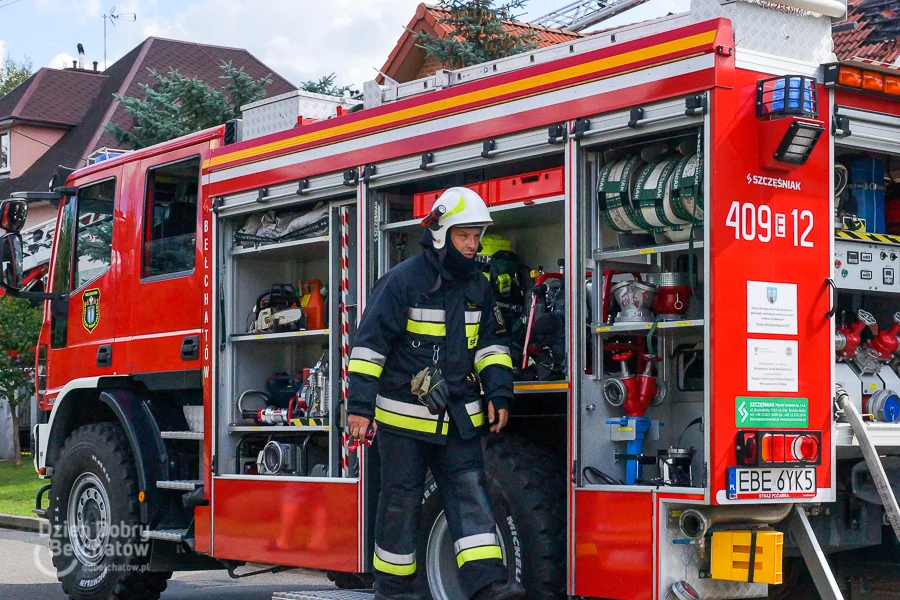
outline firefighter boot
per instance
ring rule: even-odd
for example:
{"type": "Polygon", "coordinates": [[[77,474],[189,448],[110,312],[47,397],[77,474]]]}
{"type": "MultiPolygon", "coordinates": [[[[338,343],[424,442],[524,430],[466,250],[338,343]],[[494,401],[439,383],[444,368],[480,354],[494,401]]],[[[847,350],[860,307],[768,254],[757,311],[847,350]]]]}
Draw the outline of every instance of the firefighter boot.
{"type": "Polygon", "coordinates": [[[516,600],[526,598],[526,591],[522,585],[515,581],[513,582],[504,582],[500,583],[496,582],[478,591],[472,598],[472,600],[516,600]]]}

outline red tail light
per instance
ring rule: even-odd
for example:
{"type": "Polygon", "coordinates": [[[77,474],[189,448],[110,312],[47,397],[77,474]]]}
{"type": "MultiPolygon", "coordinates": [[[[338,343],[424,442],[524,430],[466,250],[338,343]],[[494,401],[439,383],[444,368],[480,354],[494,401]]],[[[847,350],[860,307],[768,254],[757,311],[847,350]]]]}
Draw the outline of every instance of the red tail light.
{"type": "Polygon", "coordinates": [[[737,455],[737,464],[742,465],[802,465],[819,464],[821,460],[820,452],[821,448],[821,432],[815,431],[805,432],[789,431],[738,431],[736,447],[737,455]]]}

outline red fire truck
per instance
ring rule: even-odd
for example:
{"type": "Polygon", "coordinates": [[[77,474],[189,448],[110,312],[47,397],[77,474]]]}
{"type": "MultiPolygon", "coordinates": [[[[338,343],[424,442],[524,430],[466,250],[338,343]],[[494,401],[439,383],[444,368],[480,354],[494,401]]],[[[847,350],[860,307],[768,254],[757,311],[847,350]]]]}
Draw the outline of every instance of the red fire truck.
{"type": "MultiPolygon", "coordinates": [[[[900,175],[900,73],[890,65],[834,62],[830,22],[845,12],[835,0],[791,0],[782,4],[694,0],[691,11],[401,85],[366,84],[363,104],[334,109],[331,118],[305,119],[296,93],[250,105],[238,121],[58,176],[50,193],[60,208],[46,293],[20,291],[22,194],[1,205],[0,267],[7,292],[47,300],[37,362],[37,394],[46,419],[34,428],[35,468],[49,483],[38,496],[36,512],[48,518],[55,568],[69,598],[157,598],[176,569],[248,569],[248,563],[325,570],[340,587],[363,587],[371,580],[373,508],[378,496],[378,444],[350,451],[343,430],[348,352],[359,316],[379,275],[419,249],[420,221],[442,189],[467,184],[484,196],[495,220],[481,258],[510,326],[517,375],[515,404],[508,432],[485,437],[486,466],[505,562],[533,599],[570,597],[619,599],[804,597],[792,587],[800,573],[823,599],[864,588],[871,573],[847,556],[892,556],[899,516],[891,485],[900,444],[900,381],[896,373],[900,245],[890,199],[900,175]]],[[[462,599],[450,536],[433,482],[423,492],[418,577],[427,598],[462,599]]]]}

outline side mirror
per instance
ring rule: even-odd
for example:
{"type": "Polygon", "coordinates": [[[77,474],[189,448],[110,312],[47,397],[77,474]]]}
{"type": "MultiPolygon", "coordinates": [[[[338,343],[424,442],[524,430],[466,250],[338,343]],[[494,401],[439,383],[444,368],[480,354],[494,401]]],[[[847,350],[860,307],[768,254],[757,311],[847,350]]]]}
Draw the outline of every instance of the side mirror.
{"type": "Polygon", "coordinates": [[[14,199],[8,199],[0,202],[0,228],[12,233],[19,233],[24,226],[27,216],[28,209],[26,200],[14,199]]]}
{"type": "Polygon", "coordinates": [[[17,233],[9,233],[0,238],[0,283],[7,289],[17,290],[21,289],[23,274],[23,252],[21,236],[17,233]]]}

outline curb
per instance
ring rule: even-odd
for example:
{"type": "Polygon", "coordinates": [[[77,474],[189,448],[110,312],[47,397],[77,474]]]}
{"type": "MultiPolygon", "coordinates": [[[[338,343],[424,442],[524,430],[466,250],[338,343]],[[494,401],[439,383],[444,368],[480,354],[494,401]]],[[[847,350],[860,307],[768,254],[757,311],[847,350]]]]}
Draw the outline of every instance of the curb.
{"type": "Polygon", "coordinates": [[[48,520],[40,518],[5,514],[0,514],[0,528],[2,528],[39,533],[42,531],[47,531],[47,526],[48,520]]]}

